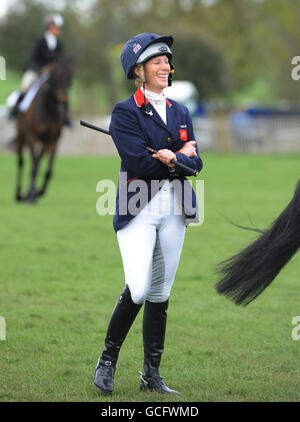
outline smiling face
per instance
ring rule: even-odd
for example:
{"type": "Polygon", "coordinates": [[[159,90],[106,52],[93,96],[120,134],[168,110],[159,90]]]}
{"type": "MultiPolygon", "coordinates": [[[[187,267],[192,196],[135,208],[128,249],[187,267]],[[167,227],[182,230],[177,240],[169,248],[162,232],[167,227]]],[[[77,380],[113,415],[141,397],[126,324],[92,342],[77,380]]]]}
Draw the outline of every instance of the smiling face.
{"type": "MultiPolygon", "coordinates": [[[[168,78],[170,71],[170,66],[168,57],[165,55],[161,55],[150,59],[144,64],[145,86],[146,89],[153,92],[160,93],[168,86],[168,78]]],[[[135,69],[136,73],[140,76],[140,69],[135,69]]]]}

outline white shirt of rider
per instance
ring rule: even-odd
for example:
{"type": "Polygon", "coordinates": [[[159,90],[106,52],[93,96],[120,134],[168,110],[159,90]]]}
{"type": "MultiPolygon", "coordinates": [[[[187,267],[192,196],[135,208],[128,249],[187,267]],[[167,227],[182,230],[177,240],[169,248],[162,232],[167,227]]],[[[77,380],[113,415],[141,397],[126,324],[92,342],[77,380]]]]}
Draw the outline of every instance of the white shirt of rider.
{"type": "Polygon", "coordinates": [[[46,38],[47,45],[50,51],[51,50],[55,50],[55,49],[57,45],[57,37],[49,31],[46,31],[44,34],[45,40],[46,38]]]}
{"type": "MultiPolygon", "coordinates": [[[[166,107],[166,97],[162,94],[155,93],[146,89],[145,90],[145,95],[147,99],[148,99],[155,109],[160,116],[166,125],[167,124],[166,107]]],[[[143,93],[143,88],[141,88],[141,89],[143,93]]]]}

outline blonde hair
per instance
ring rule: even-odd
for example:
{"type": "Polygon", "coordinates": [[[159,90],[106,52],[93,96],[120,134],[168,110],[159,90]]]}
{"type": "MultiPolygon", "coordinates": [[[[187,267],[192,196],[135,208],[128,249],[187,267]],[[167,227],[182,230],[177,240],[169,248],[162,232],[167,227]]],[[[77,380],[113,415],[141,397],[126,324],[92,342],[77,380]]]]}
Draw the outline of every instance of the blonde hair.
{"type": "Polygon", "coordinates": [[[135,84],[138,88],[139,87],[145,82],[145,76],[143,63],[136,65],[136,69],[139,71],[140,75],[139,77],[136,73],[137,72],[134,72],[135,80],[135,84]]]}

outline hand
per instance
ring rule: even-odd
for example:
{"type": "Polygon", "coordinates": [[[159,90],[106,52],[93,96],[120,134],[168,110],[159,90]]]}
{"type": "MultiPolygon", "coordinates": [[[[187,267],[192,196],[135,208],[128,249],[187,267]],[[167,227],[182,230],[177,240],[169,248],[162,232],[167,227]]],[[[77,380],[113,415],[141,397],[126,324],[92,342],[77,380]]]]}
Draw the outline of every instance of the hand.
{"type": "Polygon", "coordinates": [[[177,159],[175,153],[168,149],[162,149],[158,151],[157,154],[152,154],[153,158],[155,158],[159,160],[164,164],[171,168],[175,168],[175,164],[172,164],[171,161],[177,159]]]}
{"type": "Polygon", "coordinates": [[[193,157],[197,156],[196,147],[196,141],[189,141],[185,143],[185,144],[178,152],[182,153],[189,157],[193,157]]]}

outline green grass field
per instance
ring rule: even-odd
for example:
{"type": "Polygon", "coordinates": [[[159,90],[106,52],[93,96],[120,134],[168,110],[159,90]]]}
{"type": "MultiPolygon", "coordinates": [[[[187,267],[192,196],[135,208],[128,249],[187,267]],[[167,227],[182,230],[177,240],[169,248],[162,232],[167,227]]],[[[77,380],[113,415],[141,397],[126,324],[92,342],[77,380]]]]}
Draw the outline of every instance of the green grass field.
{"type": "Polygon", "coordinates": [[[205,219],[202,226],[188,228],[181,260],[170,300],[165,350],[161,366],[161,372],[167,384],[181,392],[179,397],[171,397],[139,392],[139,370],[142,370],[143,354],[141,329],[142,311],[138,316],[122,348],[115,378],[115,390],[112,397],[100,397],[92,386],[93,371],[102,347],[107,324],[114,305],[124,284],[122,265],[117,242],[112,226],[112,216],[99,216],[96,212],[96,202],[100,195],[96,190],[96,183],[102,179],[117,179],[120,160],[116,157],[57,156],[55,172],[46,196],[35,206],[14,203],[15,157],[9,154],[0,155],[1,191],[0,224],[0,315],[6,320],[6,340],[0,340],[0,401],[81,401],[124,402],[279,401],[300,401],[300,342],[292,339],[292,317],[300,315],[299,298],[299,276],[300,254],[296,255],[266,291],[248,307],[239,307],[215,292],[214,285],[218,279],[215,269],[217,263],[243,248],[256,237],[255,233],[238,229],[227,222],[225,216],[240,224],[249,225],[248,214],[258,227],[265,228],[274,220],[291,199],[299,173],[300,155],[255,155],[203,153],[205,168],[198,178],[205,179],[205,219]]]}

